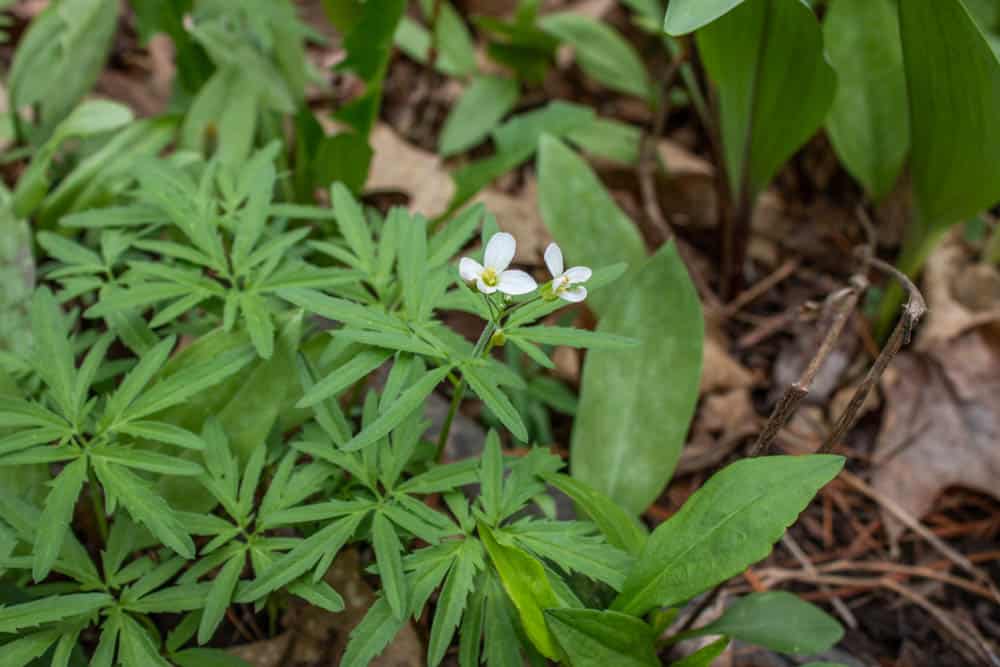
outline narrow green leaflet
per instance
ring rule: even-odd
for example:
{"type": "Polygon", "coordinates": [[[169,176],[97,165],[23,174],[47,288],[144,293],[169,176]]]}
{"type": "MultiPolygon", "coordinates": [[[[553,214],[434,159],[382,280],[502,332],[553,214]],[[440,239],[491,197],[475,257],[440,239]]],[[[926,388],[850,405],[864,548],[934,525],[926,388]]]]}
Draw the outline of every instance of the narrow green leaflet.
{"type": "Polygon", "coordinates": [[[645,66],[632,45],[607,24],[576,12],[566,11],[544,15],[539,21],[540,27],[561,41],[570,44],[574,49],[577,61],[586,74],[613,90],[630,94],[650,101],[655,94],[645,66]]]}
{"type": "Polygon", "coordinates": [[[74,392],[75,371],[74,358],[63,316],[55,299],[50,291],[43,287],[36,291],[31,304],[31,316],[34,351],[38,369],[64,414],[71,417],[75,416],[73,396],[74,392]]]}
{"type": "Polygon", "coordinates": [[[66,466],[59,475],[50,483],[51,489],[46,499],[34,545],[34,556],[32,574],[35,581],[39,582],[48,576],[58,557],[71,521],[76,502],[87,476],[87,459],[79,458],[66,466]]]}
{"type": "Polygon", "coordinates": [[[360,262],[360,266],[363,270],[370,271],[374,268],[375,248],[362,208],[343,184],[335,183],[331,188],[331,199],[340,230],[351,249],[360,262]]]}
{"type": "Polygon", "coordinates": [[[382,412],[374,422],[362,429],[362,431],[343,446],[343,451],[352,451],[361,449],[374,443],[384,437],[419,407],[435,388],[448,374],[451,369],[449,365],[427,373],[404,392],[400,396],[386,411],[382,412]]]}
{"type": "Polygon", "coordinates": [[[459,100],[449,113],[441,132],[438,148],[438,152],[445,157],[459,153],[473,147],[483,141],[502,119],[516,104],[519,92],[517,82],[509,78],[495,75],[482,75],[474,78],[459,100]]]}
{"type": "Polygon", "coordinates": [[[383,587],[382,591],[394,614],[398,618],[405,618],[409,608],[408,603],[409,593],[403,571],[401,552],[403,548],[392,522],[381,512],[377,512],[374,517],[372,531],[374,548],[379,571],[380,580],[383,587]]]}
{"type": "MultiPolygon", "coordinates": [[[[617,262],[625,262],[634,269],[646,259],[645,245],[635,225],[620,209],[586,161],[557,139],[545,135],[540,141],[538,158],[539,204],[544,223],[561,247],[568,266],[584,265],[596,270],[617,262]]],[[[600,315],[621,298],[609,290],[588,294],[588,304],[600,315]]]]}
{"type": "Polygon", "coordinates": [[[545,610],[545,620],[553,636],[573,667],[604,667],[610,665],[625,667],[660,667],[654,644],[655,635],[651,627],[640,619],[619,612],[565,608],[545,610]]]}
{"type": "Polygon", "coordinates": [[[567,327],[538,326],[527,328],[514,328],[507,332],[524,340],[545,345],[560,345],[597,350],[624,350],[638,346],[638,341],[624,336],[567,327]]]}
{"type": "Polygon", "coordinates": [[[461,619],[470,595],[473,591],[477,570],[477,557],[470,553],[476,545],[473,541],[466,539],[452,566],[439,599],[428,645],[428,664],[434,667],[440,664],[443,659],[461,619]]]}
{"type": "Polygon", "coordinates": [[[505,591],[517,609],[525,632],[537,650],[549,659],[558,660],[560,656],[559,650],[545,622],[544,615],[545,610],[560,606],[543,567],[537,560],[519,549],[499,544],[488,527],[479,522],[478,532],[503,585],[505,591]]]}
{"type": "Polygon", "coordinates": [[[667,11],[664,22],[664,29],[669,35],[676,36],[687,34],[693,32],[714,21],[745,1],[743,0],[672,0],[668,4],[667,11]]]}
{"type": "Polygon", "coordinates": [[[601,531],[609,543],[633,555],[638,555],[648,538],[645,528],[631,515],[609,497],[597,491],[583,482],[563,474],[556,474],[545,478],[548,482],[570,497],[587,515],[601,531]]]}
{"type": "Polygon", "coordinates": [[[337,395],[374,371],[393,355],[390,351],[382,349],[364,349],[351,357],[349,361],[339,367],[307,390],[299,402],[297,407],[310,407],[326,399],[337,395]]]}
{"type": "Polygon", "coordinates": [[[122,663],[126,665],[157,667],[170,667],[170,663],[162,657],[152,638],[145,628],[129,615],[122,615],[121,620],[122,626],[121,631],[119,656],[122,663]]]}
{"type": "Polygon", "coordinates": [[[906,76],[909,93],[912,153],[910,164],[913,183],[922,221],[933,228],[961,221],[994,204],[1000,196],[1000,165],[995,158],[1000,147],[1000,128],[994,120],[1000,107],[1000,63],[976,23],[960,0],[908,0],[900,4],[899,13],[906,76]]]}
{"type": "Polygon", "coordinates": [[[909,148],[909,115],[896,3],[891,0],[837,0],[828,7],[823,26],[823,34],[827,57],[837,74],[837,91],[826,124],[831,143],[846,168],[862,184],[873,199],[881,199],[891,190],[899,176],[909,148]]]}
{"type": "Polygon", "coordinates": [[[640,341],[639,346],[623,351],[589,353],[584,367],[578,415],[574,425],[571,444],[571,475],[606,495],[636,516],[657,498],[670,479],[684,443],[697,400],[702,358],[703,322],[699,298],[673,243],[662,248],[634,274],[623,294],[619,294],[601,319],[597,332],[627,335],[640,341]]]}
{"type": "Polygon", "coordinates": [[[737,574],[751,564],[766,557],[772,546],[823,486],[838,474],[844,463],[843,457],[828,455],[797,456],[774,456],[745,459],[730,465],[715,475],[684,504],[680,511],[653,532],[612,609],[639,616],[655,607],[678,604],[737,574]]]}
{"type": "Polygon", "coordinates": [[[722,140],[728,178],[734,196],[754,198],[765,188],[782,164],[815,133],[822,123],[833,100],[836,87],[836,75],[824,58],[820,26],[808,5],[802,0],[746,0],[743,4],[697,33],[697,44],[706,69],[718,88],[722,140]]]}
{"type": "Polygon", "coordinates": [[[784,653],[799,655],[814,655],[829,650],[843,637],[844,631],[838,622],[819,608],[788,592],[774,591],[761,593],[754,593],[741,598],[731,605],[719,619],[695,631],[697,635],[723,635],[784,653]]]}
{"type": "Polygon", "coordinates": [[[54,644],[58,641],[63,632],[59,629],[55,629],[28,635],[14,640],[1,646],[6,667],[25,667],[41,656],[54,644]]]}
{"type": "Polygon", "coordinates": [[[476,394],[514,435],[518,439],[523,442],[528,440],[528,431],[516,409],[509,399],[483,369],[472,363],[466,363],[462,368],[464,377],[476,394]]]}
{"type": "Polygon", "coordinates": [[[104,593],[83,593],[81,594],[57,595],[33,601],[0,608],[0,633],[17,634],[23,629],[94,613],[113,602],[112,596],[104,593]]]}
{"type": "Polygon", "coordinates": [[[341,662],[341,667],[368,667],[373,659],[378,656],[393,639],[406,622],[406,617],[400,618],[395,616],[390,606],[384,597],[379,597],[362,620],[351,633],[350,641],[341,662]]]}
{"type": "Polygon", "coordinates": [[[227,561],[212,583],[212,587],[207,598],[198,631],[198,644],[205,644],[209,642],[225,615],[226,611],[229,607],[241,573],[244,566],[244,556],[242,552],[227,561]]]}

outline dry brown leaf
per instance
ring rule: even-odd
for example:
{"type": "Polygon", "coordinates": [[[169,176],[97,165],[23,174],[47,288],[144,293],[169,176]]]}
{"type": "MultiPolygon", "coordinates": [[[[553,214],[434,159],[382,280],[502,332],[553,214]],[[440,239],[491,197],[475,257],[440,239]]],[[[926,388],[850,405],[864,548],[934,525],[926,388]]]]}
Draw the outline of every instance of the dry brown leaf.
{"type": "Polygon", "coordinates": [[[725,341],[719,333],[709,330],[706,334],[703,350],[703,367],[700,385],[700,395],[740,388],[748,388],[754,383],[752,374],[727,352],[725,341]]]}
{"type": "MultiPolygon", "coordinates": [[[[886,411],[875,453],[876,468],[873,483],[875,489],[893,499],[914,516],[921,517],[932,508],[936,498],[946,487],[957,485],[980,490],[1000,498],[1000,445],[1000,348],[982,330],[976,330],[928,350],[901,354],[894,362],[894,372],[884,382],[886,411]]],[[[886,516],[887,527],[893,538],[897,538],[903,527],[886,516]]]]}
{"type": "MultiPolygon", "coordinates": [[[[367,186],[369,190],[403,192],[410,198],[410,210],[433,218],[445,211],[455,191],[455,186],[440,157],[407,142],[386,124],[379,124],[373,131],[370,139],[374,154],[367,186]]],[[[483,203],[496,217],[500,228],[515,235],[518,240],[518,261],[537,263],[551,238],[540,218],[537,203],[537,192],[533,182],[529,182],[516,198],[494,188],[487,188],[473,200],[483,203]]]]}
{"type": "Polygon", "coordinates": [[[759,424],[759,420],[752,403],[749,390],[745,388],[738,388],[709,396],[704,400],[694,424],[690,442],[684,447],[675,475],[682,475],[716,467],[747,437],[757,432],[759,424]]]}

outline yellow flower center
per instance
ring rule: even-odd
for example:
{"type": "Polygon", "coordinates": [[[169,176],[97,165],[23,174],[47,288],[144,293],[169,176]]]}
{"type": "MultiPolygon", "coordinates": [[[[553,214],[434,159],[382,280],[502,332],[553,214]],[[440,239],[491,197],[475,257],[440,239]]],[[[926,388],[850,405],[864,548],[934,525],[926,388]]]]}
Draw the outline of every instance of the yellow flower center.
{"type": "Polygon", "coordinates": [[[498,283],[498,277],[496,271],[492,268],[486,267],[480,276],[484,284],[490,287],[495,287],[498,283]]]}

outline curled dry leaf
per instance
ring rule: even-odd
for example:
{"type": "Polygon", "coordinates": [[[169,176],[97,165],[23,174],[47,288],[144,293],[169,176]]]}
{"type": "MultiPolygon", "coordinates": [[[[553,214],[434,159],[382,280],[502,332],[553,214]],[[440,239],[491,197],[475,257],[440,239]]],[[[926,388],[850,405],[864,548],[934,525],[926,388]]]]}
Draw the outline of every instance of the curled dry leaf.
{"type": "MultiPolygon", "coordinates": [[[[884,382],[886,411],[875,453],[876,468],[873,483],[878,491],[895,500],[914,516],[920,517],[930,510],[938,495],[949,486],[958,485],[976,489],[1000,498],[1000,447],[996,446],[1000,438],[1000,346],[981,331],[971,331],[957,339],[925,351],[901,354],[894,362],[895,371],[884,382]]],[[[895,539],[903,528],[886,516],[889,533],[895,539]]]]}

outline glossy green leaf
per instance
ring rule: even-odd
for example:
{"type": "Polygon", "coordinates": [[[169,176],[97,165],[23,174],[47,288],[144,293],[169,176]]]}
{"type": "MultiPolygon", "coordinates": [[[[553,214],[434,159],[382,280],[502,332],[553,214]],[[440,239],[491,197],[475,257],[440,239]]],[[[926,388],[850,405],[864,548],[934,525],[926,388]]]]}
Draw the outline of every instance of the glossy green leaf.
{"type": "Polygon", "coordinates": [[[900,42],[896,3],[891,0],[837,0],[830,5],[824,20],[823,33],[827,56],[837,75],[837,91],[826,124],[831,143],[844,165],[874,199],[881,199],[892,189],[902,169],[909,146],[909,113],[900,42]]]}
{"type": "Polygon", "coordinates": [[[539,21],[540,27],[574,49],[577,62],[586,74],[611,89],[649,100],[655,95],[645,66],[632,45],[607,24],[573,11],[546,14],[539,21]]]}
{"type": "Polygon", "coordinates": [[[475,78],[449,113],[441,132],[438,147],[439,153],[443,156],[449,156],[467,150],[484,140],[505,115],[513,108],[518,99],[519,89],[517,82],[506,77],[491,75],[482,75],[475,78]]]}
{"type": "Polygon", "coordinates": [[[836,87],[836,75],[824,57],[820,27],[811,9],[801,0],[748,0],[696,34],[697,44],[706,69],[717,86],[722,140],[729,183],[735,196],[743,194],[754,197],[765,188],[778,170],[820,127],[833,100],[836,87]]]}
{"type": "MultiPolygon", "coordinates": [[[[633,270],[644,261],[646,256],[645,245],[635,225],[620,209],[586,161],[557,139],[545,135],[540,141],[538,158],[539,204],[544,223],[561,247],[567,267],[581,265],[599,269],[620,262],[626,262],[633,270]]],[[[620,297],[608,290],[588,295],[588,304],[602,316],[613,303],[620,301],[620,297]]]]}
{"type": "Polygon", "coordinates": [[[672,474],[691,421],[697,400],[702,358],[703,322],[699,298],[673,243],[663,247],[634,274],[601,319],[598,331],[628,336],[640,340],[640,346],[622,351],[589,353],[584,367],[579,408],[571,443],[571,474],[638,516],[659,496],[672,474]]]}
{"type": "Polygon", "coordinates": [[[603,667],[609,665],[625,667],[659,667],[660,663],[657,657],[654,644],[655,636],[651,627],[636,617],[612,611],[564,608],[545,610],[545,619],[552,634],[573,667],[603,667]]]}
{"type": "Polygon", "coordinates": [[[478,532],[503,585],[504,589],[518,611],[525,633],[539,652],[553,660],[559,659],[559,650],[545,622],[543,611],[561,606],[540,562],[520,549],[499,544],[488,527],[480,522],[478,532]]]}
{"type": "Polygon", "coordinates": [[[910,166],[916,198],[922,220],[932,227],[943,227],[965,219],[996,203],[1000,196],[1000,164],[996,159],[1000,146],[1000,128],[995,121],[1000,108],[1000,63],[976,23],[960,0],[907,0],[900,4],[900,27],[909,95],[912,151],[910,166]]]}
{"type": "Polygon", "coordinates": [[[775,543],[822,487],[838,474],[844,463],[843,457],[828,455],[770,456],[737,461],[716,474],[688,499],[680,511],[653,532],[612,609],[635,615],[642,614],[653,608],[681,603],[737,574],[750,565],[766,557],[775,543]]]}
{"type": "Polygon", "coordinates": [[[844,631],[838,622],[818,607],[807,602],[794,594],[780,591],[748,594],[730,605],[719,619],[697,630],[698,635],[723,635],[784,653],[799,655],[814,655],[829,650],[843,637],[844,631]]]}
{"type": "Polygon", "coordinates": [[[668,4],[664,24],[664,29],[669,35],[676,36],[688,34],[711,23],[741,4],[745,0],[672,0],[668,4]]]}

